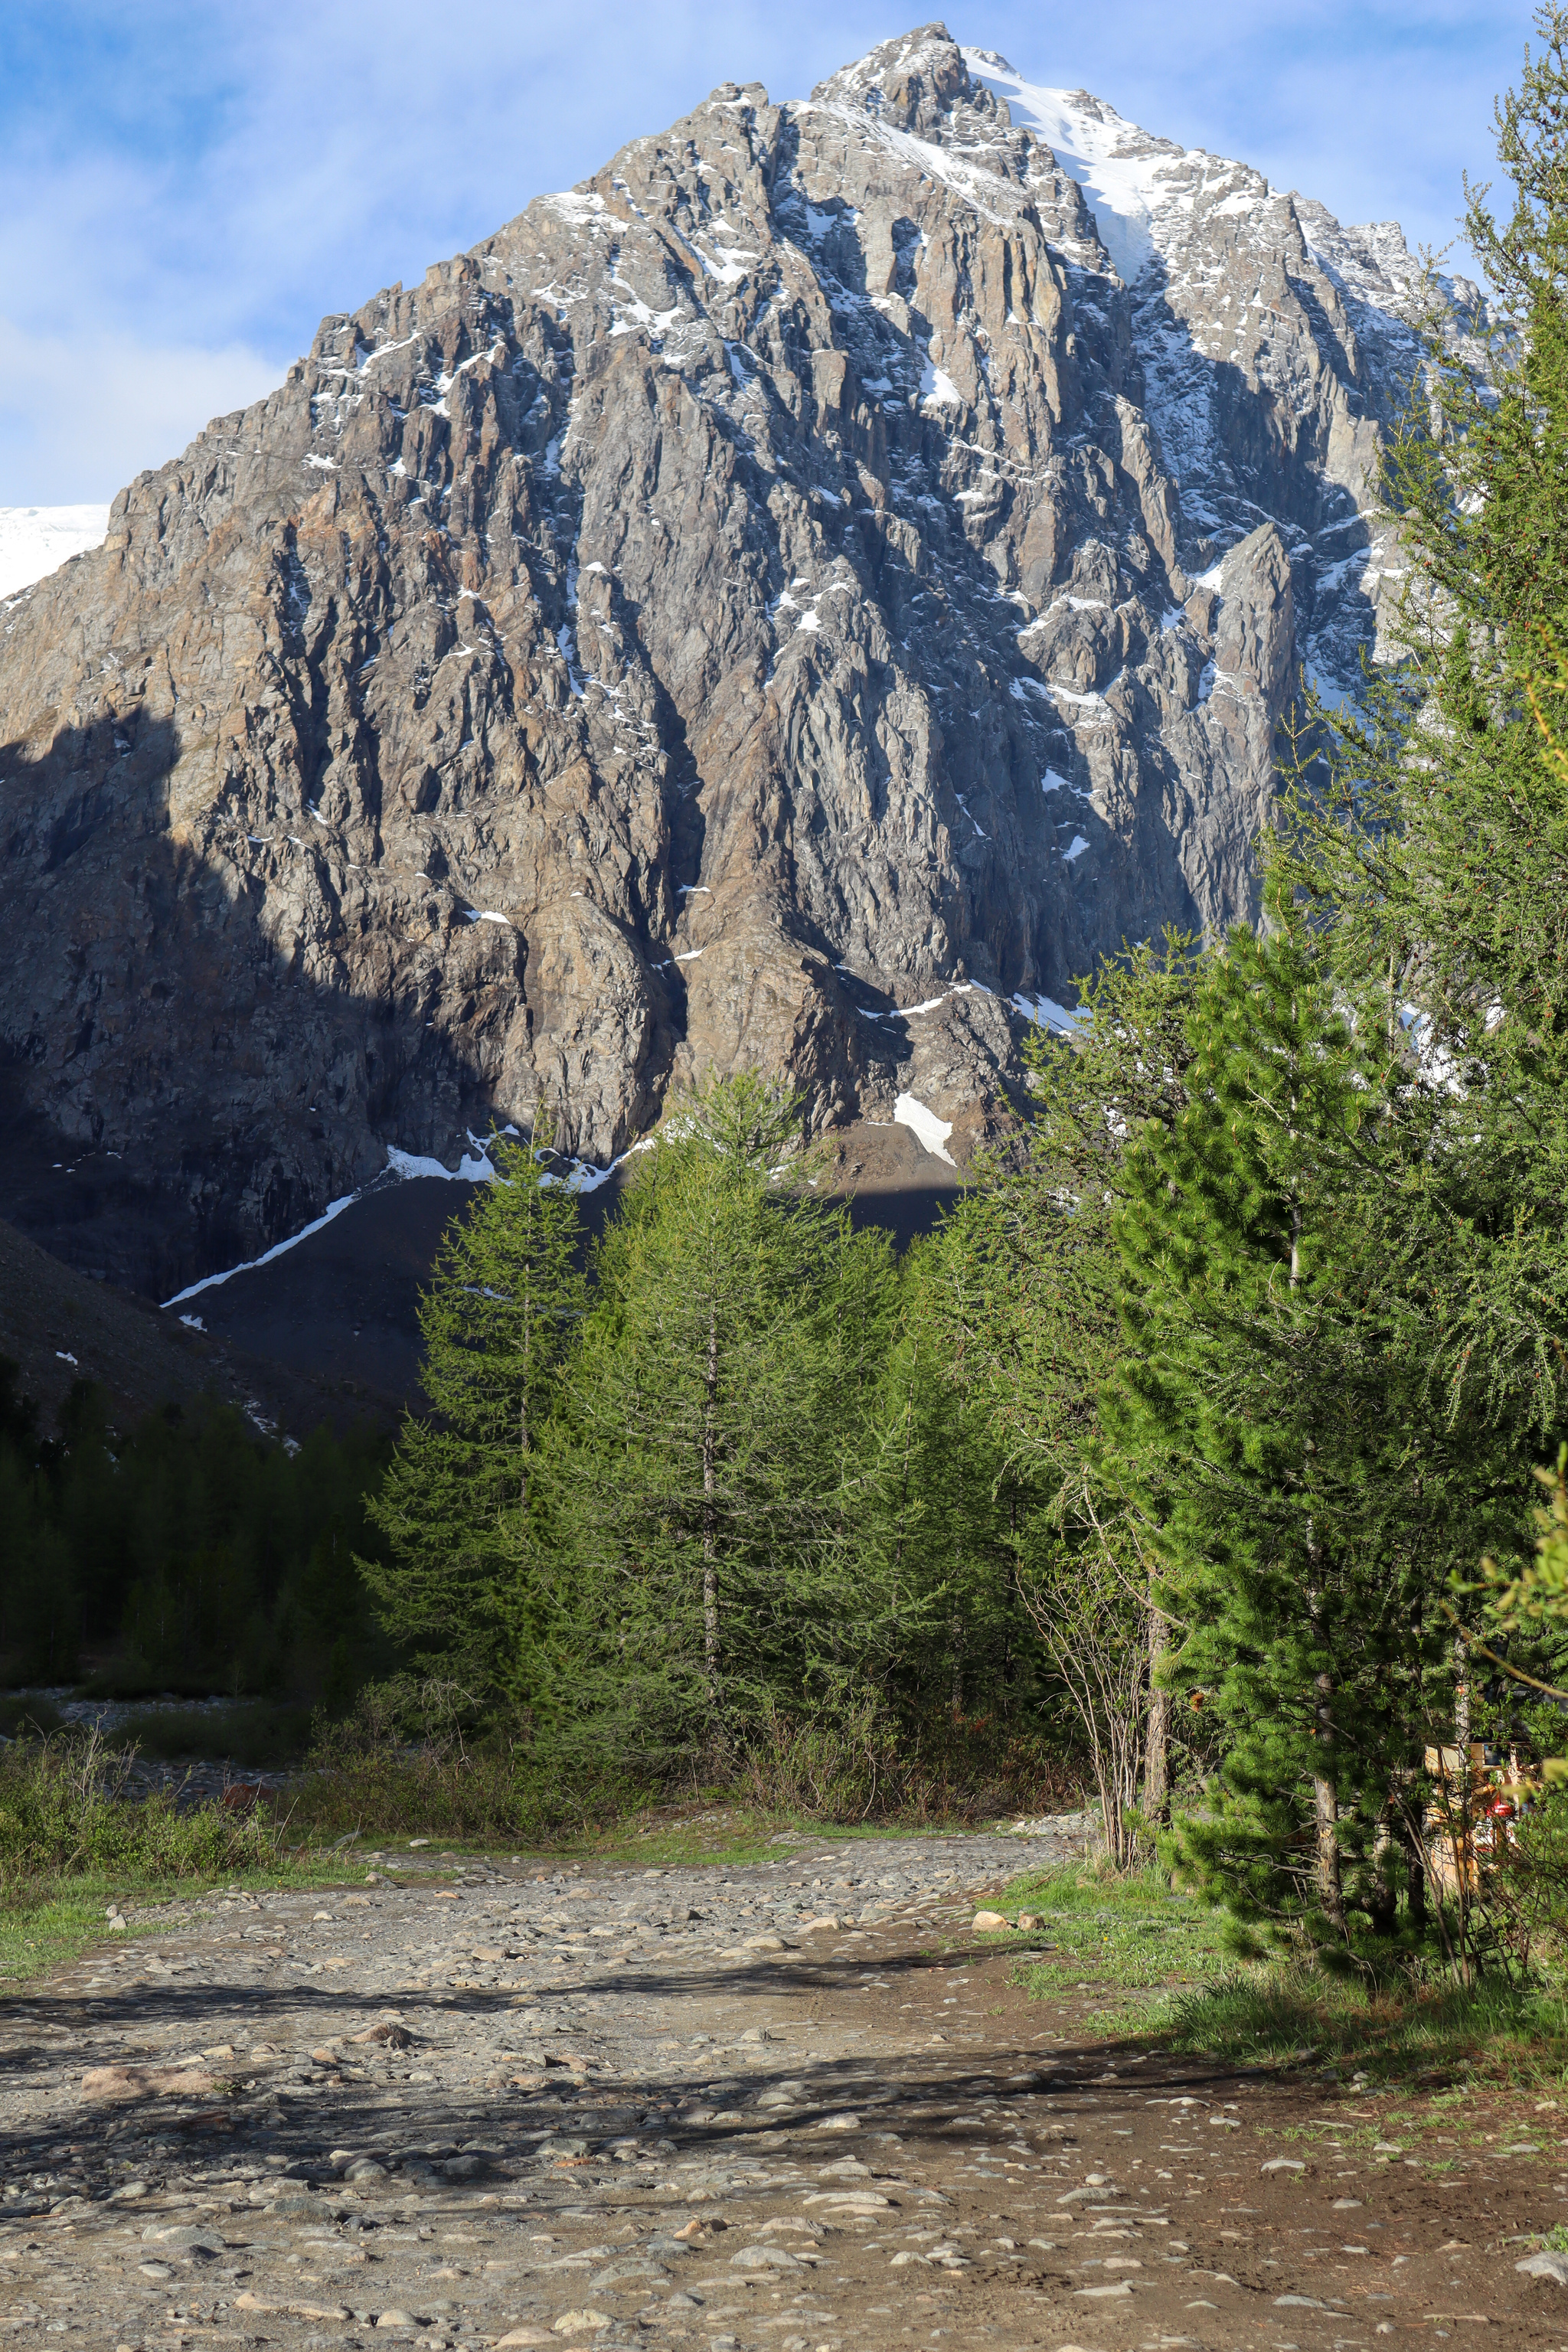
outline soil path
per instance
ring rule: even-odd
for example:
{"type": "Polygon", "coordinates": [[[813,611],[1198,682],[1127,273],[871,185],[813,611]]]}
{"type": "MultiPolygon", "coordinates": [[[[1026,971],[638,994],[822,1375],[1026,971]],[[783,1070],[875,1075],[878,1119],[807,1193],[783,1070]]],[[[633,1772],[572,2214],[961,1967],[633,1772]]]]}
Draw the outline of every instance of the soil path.
{"type": "Polygon", "coordinates": [[[1261,2347],[1263,2352],[1377,2352],[1377,2338],[1568,2346],[1568,2287],[1518,2274],[1519,2239],[1568,2210],[1564,2160],[1549,2140],[1523,2155],[1487,2151],[1445,2182],[1355,2145],[1356,2096],[1200,2063],[1130,2055],[1087,2030],[1092,1989],[1032,2001],[1009,1982],[1016,1962],[966,1936],[977,1899],[1050,1843],[925,1838],[832,1846],[801,1840],[755,1866],[543,1874],[525,1864],[319,1895],[210,1899],[144,1919],[51,1984],[0,2006],[0,2342],[64,2333],[106,2347],[239,2343],[259,2346],[594,2347],[594,2352],[879,2352],[879,2347],[1261,2347]]]}

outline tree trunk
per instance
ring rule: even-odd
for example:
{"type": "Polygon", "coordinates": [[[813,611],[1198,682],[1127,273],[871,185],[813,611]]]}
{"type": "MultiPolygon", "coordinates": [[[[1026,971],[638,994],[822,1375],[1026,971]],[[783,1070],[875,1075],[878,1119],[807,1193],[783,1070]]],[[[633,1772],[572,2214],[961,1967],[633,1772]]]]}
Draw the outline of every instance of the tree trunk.
{"type": "Polygon", "coordinates": [[[1412,1841],[1407,1853],[1407,1913],[1410,1928],[1417,1936],[1424,1934],[1426,1923],[1426,1874],[1425,1860],[1418,1844],[1412,1841]]]}
{"type": "Polygon", "coordinates": [[[1370,1903],[1372,1923],[1374,1932],[1383,1936],[1393,1935],[1397,1923],[1398,1888],[1395,1874],[1396,1846],[1390,1825],[1388,1810],[1386,1806],[1374,1831],[1373,1856],[1373,1882],[1370,1903]]]}
{"type": "MultiPolygon", "coordinates": [[[[1314,1677],[1314,1738],[1318,1747],[1313,1778],[1318,1891],[1324,1912],[1338,1928],[1344,1925],[1341,1860],[1337,1839],[1337,1784],[1332,1675],[1325,1666],[1314,1677]]],[[[1322,1643],[1321,1595],[1315,1580],[1321,1555],[1309,1534],[1309,1559],[1314,1580],[1308,1594],[1315,1640],[1322,1643]]]]}
{"type": "MultiPolygon", "coordinates": [[[[1341,1860],[1337,1839],[1337,1783],[1332,1675],[1326,1665],[1313,1678],[1313,1707],[1315,1752],[1313,1775],[1317,1884],[1320,1901],[1328,1918],[1340,1929],[1344,1924],[1341,1860]]],[[[1317,1540],[1313,1518],[1309,1515],[1306,1523],[1309,1616],[1315,1645],[1322,1652],[1326,1647],[1322,1549],[1317,1540]]],[[[1299,1203],[1293,1202],[1289,1283],[1293,1294],[1300,1280],[1300,1242],[1302,1221],[1299,1203]]],[[[1310,1436],[1304,1446],[1308,1471],[1316,1448],[1310,1436]]]]}
{"type": "Polygon", "coordinates": [[[1169,1764],[1170,1695],[1156,1683],[1156,1671],[1169,1645],[1169,1623],[1154,1599],[1158,1579],[1151,1570],[1148,1624],[1149,1689],[1143,1787],[1143,1812],[1152,1822],[1164,1822],[1169,1810],[1169,1764]]]}
{"type": "Polygon", "coordinates": [[[710,1706],[716,1711],[719,1704],[719,1614],[717,1580],[716,1507],[716,1418],[718,1382],[716,1301],[710,1302],[706,1372],[706,1400],[702,1454],[703,1486],[703,1605],[705,1664],[710,1706]]]}

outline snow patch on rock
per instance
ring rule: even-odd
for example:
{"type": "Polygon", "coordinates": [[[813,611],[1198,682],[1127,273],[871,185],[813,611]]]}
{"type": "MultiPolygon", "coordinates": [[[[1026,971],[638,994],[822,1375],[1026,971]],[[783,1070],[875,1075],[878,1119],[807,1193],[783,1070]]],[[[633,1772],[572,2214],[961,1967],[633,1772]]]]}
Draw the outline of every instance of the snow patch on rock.
{"type": "Polygon", "coordinates": [[[956,1164],[945,1146],[952,1131],[952,1123],[941,1120],[930,1108],[910,1093],[901,1093],[897,1097],[894,1108],[894,1122],[907,1127],[913,1132],[924,1150],[951,1166],[956,1164]]]}

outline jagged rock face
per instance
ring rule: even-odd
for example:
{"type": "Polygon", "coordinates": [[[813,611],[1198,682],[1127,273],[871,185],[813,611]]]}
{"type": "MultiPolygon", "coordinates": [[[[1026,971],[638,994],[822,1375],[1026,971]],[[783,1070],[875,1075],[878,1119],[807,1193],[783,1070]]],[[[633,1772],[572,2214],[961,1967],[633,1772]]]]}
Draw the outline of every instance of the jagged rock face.
{"type": "Polygon", "coordinates": [[[789,105],[732,85],[569,194],[542,197],[482,247],[324,325],[282,387],[120,496],[105,543],[0,613],[1,887],[12,950],[0,987],[16,1129],[117,1164],[75,1254],[153,1288],[256,1251],[380,1168],[389,1145],[452,1158],[465,1130],[530,1118],[545,1099],[569,1148],[599,1160],[626,1148],[673,1087],[747,1062],[789,1073],[820,1125],[889,1117],[905,1093],[972,1134],[1016,1080],[1024,1014],[1121,943],[1167,923],[1214,929],[1253,911],[1251,845],[1269,806],[1272,739],[1305,658],[1346,684],[1375,625],[1365,509],[1384,420],[1410,360],[1410,265],[1395,233],[1349,232],[1240,167],[1150,141],[1089,99],[1028,91],[1008,67],[926,26],[789,105]],[[1057,106],[1061,155],[1028,124],[1057,106]]]}

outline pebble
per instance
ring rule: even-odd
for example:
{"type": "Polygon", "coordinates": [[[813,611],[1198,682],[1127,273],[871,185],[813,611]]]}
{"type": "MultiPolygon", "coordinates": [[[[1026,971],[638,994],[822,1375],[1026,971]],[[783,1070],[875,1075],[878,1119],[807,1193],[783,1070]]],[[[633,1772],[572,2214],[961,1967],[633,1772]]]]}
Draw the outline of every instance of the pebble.
{"type": "MultiPolygon", "coordinates": [[[[1092,2301],[1119,2341],[1127,2318],[1196,2335],[1188,2243],[1247,2194],[1240,2172],[1301,2173],[1247,2137],[1245,2101],[1205,2093],[1184,2060],[1160,2096],[1134,2054],[1072,2045],[1051,2002],[991,2023],[1012,1962],[970,1941],[977,1892],[1017,1870],[1019,1841],[989,1834],[830,1843],[792,1833],[767,1861],[732,1867],[583,1870],[464,1857],[403,1841],[362,1858],[375,1881],[331,1896],[220,1889],[130,1918],[106,1945],[0,2014],[10,2145],[27,2147],[31,2168],[0,2183],[5,2315],[90,2335],[108,2308],[131,2352],[257,2330],[279,2352],[410,2336],[434,2347],[684,2352],[886,2352],[1061,2336],[1092,2301]],[[138,2076],[130,2098],[83,2097],[83,2077],[102,2067],[138,2076]],[[1148,2304],[1165,2281],[1182,2291],[1159,2315],[1148,2304]],[[1199,2187],[1165,2189],[1195,2163],[1199,2187]]],[[[1331,2352],[1334,2316],[1291,2323],[1300,2352],[1331,2352]]],[[[1254,2179],[1254,2203],[1329,2191],[1254,2179]]],[[[1046,1840],[1031,1859],[1075,1858],[1046,1840]]]]}

